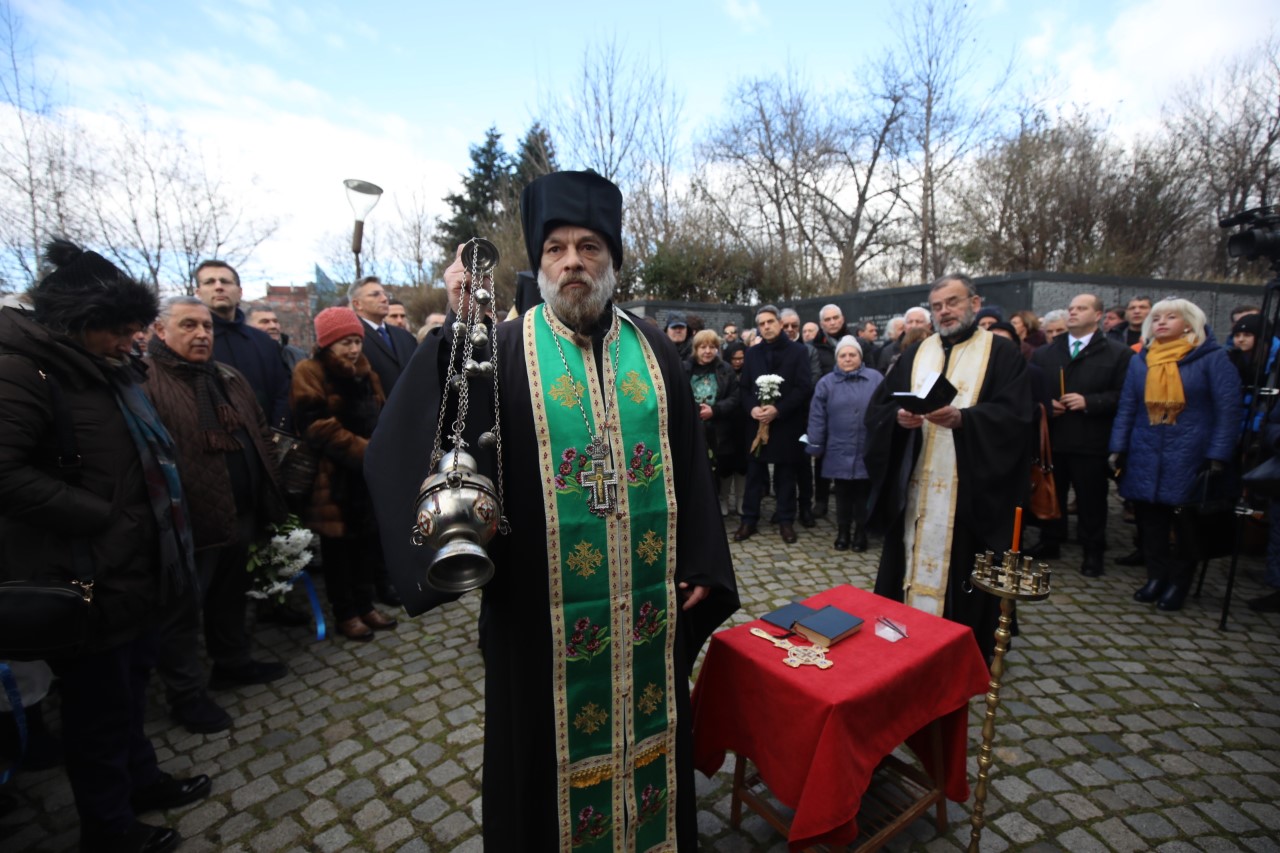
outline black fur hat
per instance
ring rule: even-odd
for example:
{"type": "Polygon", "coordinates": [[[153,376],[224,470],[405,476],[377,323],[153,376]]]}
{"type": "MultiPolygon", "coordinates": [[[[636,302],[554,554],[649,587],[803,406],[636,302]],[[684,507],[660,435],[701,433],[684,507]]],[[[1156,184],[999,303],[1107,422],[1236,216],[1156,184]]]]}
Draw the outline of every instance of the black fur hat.
{"type": "Polygon", "coordinates": [[[521,215],[530,267],[535,273],[540,269],[543,246],[548,234],[560,225],[571,225],[586,228],[601,234],[608,244],[614,269],[620,269],[623,258],[622,231],[622,193],[616,185],[591,169],[583,171],[564,171],[547,174],[527,185],[521,195],[521,215]]]}
{"type": "Polygon", "coordinates": [[[35,318],[39,323],[57,332],[75,334],[91,329],[117,329],[136,323],[144,326],[152,322],[159,312],[158,295],[148,286],[128,276],[104,257],[93,251],[87,251],[65,239],[55,238],[45,245],[45,260],[54,267],[30,292],[35,318]]]}

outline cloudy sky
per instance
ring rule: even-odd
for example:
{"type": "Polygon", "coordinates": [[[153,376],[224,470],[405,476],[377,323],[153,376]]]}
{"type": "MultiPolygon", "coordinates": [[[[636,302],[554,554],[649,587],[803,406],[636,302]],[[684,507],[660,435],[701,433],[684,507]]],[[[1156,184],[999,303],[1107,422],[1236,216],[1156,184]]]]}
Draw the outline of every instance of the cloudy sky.
{"type": "MultiPolygon", "coordinates": [[[[695,138],[723,109],[724,97],[738,79],[793,69],[817,88],[836,87],[892,40],[896,3],[857,0],[655,0],[642,4],[491,2],[293,2],[277,0],[11,0],[42,70],[55,78],[59,99],[88,119],[146,104],[152,121],[180,126],[235,187],[258,182],[253,208],[278,218],[282,227],[242,271],[250,296],[264,283],[303,284],[326,255],[325,237],[346,228],[351,217],[340,181],[353,176],[378,183],[388,191],[382,207],[416,189],[433,201],[454,190],[469,163],[467,149],[495,125],[511,147],[551,101],[568,99],[586,46],[616,38],[628,53],[662,65],[672,86],[684,96],[689,138],[695,138]]],[[[1089,106],[1112,117],[1113,128],[1132,133],[1154,126],[1161,101],[1191,76],[1255,44],[1280,16],[1277,2],[1248,5],[1249,27],[1241,26],[1242,6],[1232,14],[1201,0],[973,0],[980,44],[993,69],[1012,60],[1018,85],[1044,84],[1058,103],[1089,106]]]]}

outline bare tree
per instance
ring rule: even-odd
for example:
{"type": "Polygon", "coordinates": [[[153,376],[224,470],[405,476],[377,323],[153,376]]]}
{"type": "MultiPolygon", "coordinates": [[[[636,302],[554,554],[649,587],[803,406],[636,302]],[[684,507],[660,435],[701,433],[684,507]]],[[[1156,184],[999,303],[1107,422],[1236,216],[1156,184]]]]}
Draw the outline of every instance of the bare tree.
{"type": "Polygon", "coordinates": [[[652,72],[644,63],[631,60],[615,38],[584,49],[581,73],[571,102],[553,101],[544,110],[560,148],[560,156],[585,168],[590,168],[623,187],[633,186],[640,176],[651,107],[653,100],[652,72]]]}
{"type": "MultiPolygon", "coordinates": [[[[194,293],[195,271],[201,261],[216,257],[238,267],[249,260],[253,252],[276,233],[279,223],[274,217],[251,216],[243,200],[247,194],[220,177],[220,172],[210,168],[202,153],[183,154],[176,182],[180,192],[177,204],[173,205],[164,225],[171,251],[169,262],[173,276],[179,279],[188,293],[194,293]]],[[[256,177],[249,182],[251,186],[257,183],[256,177]]]]}
{"type": "MultiPolygon", "coordinates": [[[[169,136],[156,132],[145,115],[137,126],[131,126],[120,116],[115,117],[121,129],[112,142],[100,149],[86,173],[89,191],[83,216],[93,224],[93,239],[120,268],[135,277],[161,288],[170,249],[165,223],[170,201],[177,196],[174,145],[169,136]]],[[[181,282],[167,282],[171,285],[181,286],[181,282]]]]}
{"type": "Polygon", "coordinates": [[[1226,234],[1216,227],[1217,220],[1247,208],[1274,202],[1280,168],[1280,40],[1272,36],[1244,55],[1224,63],[1220,68],[1183,86],[1166,115],[1165,128],[1175,148],[1191,159],[1198,176],[1196,197],[1204,220],[1200,230],[1198,258],[1188,260],[1188,266],[1198,268],[1201,275],[1223,279],[1246,274],[1226,254],[1226,234]]]}
{"type": "Polygon", "coordinates": [[[1134,276],[1167,276],[1184,274],[1176,261],[1197,217],[1193,173],[1179,151],[1165,140],[1140,140],[1126,148],[1099,122],[1081,113],[1055,119],[1034,109],[1025,115],[1017,133],[989,144],[959,179],[952,195],[960,214],[951,232],[959,245],[960,260],[989,272],[1048,270],[1134,276]]]}
{"type": "Polygon", "coordinates": [[[682,141],[684,98],[668,81],[660,66],[629,54],[615,38],[584,50],[577,86],[570,101],[545,98],[542,110],[557,142],[557,156],[572,167],[593,169],[619,185],[627,199],[627,251],[630,265],[642,264],[662,245],[677,238],[682,198],[677,188],[685,153],[682,141]]]}
{"type": "Polygon", "coordinates": [[[155,127],[143,107],[138,117],[114,116],[117,129],[109,142],[86,154],[82,175],[88,191],[81,201],[80,219],[86,223],[87,236],[123,269],[163,290],[192,293],[194,270],[201,260],[214,257],[238,266],[248,260],[255,249],[277,231],[275,219],[248,215],[244,191],[234,186],[207,162],[201,149],[190,146],[180,130],[155,127]]]}
{"type": "Polygon", "coordinates": [[[926,281],[944,273],[949,259],[943,236],[944,223],[940,209],[945,190],[966,158],[993,128],[997,110],[995,100],[1009,74],[1007,68],[986,94],[976,99],[968,96],[981,52],[971,11],[964,0],[920,0],[898,16],[897,41],[891,60],[889,79],[897,79],[893,89],[904,94],[905,113],[895,158],[903,200],[915,221],[919,276],[926,281]]]}
{"type": "Polygon", "coordinates": [[[435,216],[427,209],[427,197],[422,188],[415,188],[403,197],[398,194],[395,203],[397,221],[391,232],[389,253],[402,270],[403,282],[417,287],[427,286],[436,279],[441,252],[435,241],[435,216]]]}
{"type": "MultiPolygon", "coordinates": [[[[337,285],[339,296],[345,296],[345,288],[356,280],[355,258],[351,250],[351,229],[336,229],[327,232],[317,246],[323,258],[324,270],[337,285]]],[[[366,222],[360,258],[362,276],[381,276],[391,283],[393,269],[391,265],[384,262],[383,245],[393,227],[382,221],[366,222]]]]}
{"type": "Polygon", "coordinates": [[[834,197],[836,190],[829,167],[839,150],[836,129],[793,71],[786,76],[746,81],[738,86],[731,98],[730,115],[724,123],[712,131],[701,150],[709,166],[699,187],[702,199],[716,211],[721,223],[740,243],[757,247],[775,259],[783,278],[782,299],[805,293],[814,277],[829,281],[834,278],[821,244],[822,238],[813,210],[821,197],[834,197]]]}
{"type": "Polygon", "coordinates": [[[1102,241],[1104,193],[1115,176],[1112,169],[1121,152],[1110,144],[1104,129],[1082,115],[1055,122],[1041,111],[1025,114],[1016,133],[989,143],[954,187],[952,192],[960,215],[953,233],[961,247],[961,259],[990,273],[1035,270],[1079,270],[1091,259],[1091,249],[1102,241]]]}
{"type": "Polygon", "coordinates": [[[898,229],[900,188],[890,162],[894,143],[905,116],[905,96],[888,74],[863,86],[863,96],[844,96],[852,102],[837,108],[839,114],[849,117],[839,125],[839,151],[831,168],[838,176],[830,190],[814,187],[820,203],[817,207],[827,237],[838,253],[839,265],[834,287],[835,292],[852,292],[860,289],[863,268],[903,242],[898,229]]]}
{"type": "Polygon", "coordinates": [[[0,48],[3,52],[3,64],[0,68],[0,105],[4,106],[0,125],[0,246],[5,256],[0,268],[0,289],[14,290],[37,279],[43,243],[53,235],[79,236],[79,228],[74,215],[79,153],[82,141],[79,129],[59,112],[52,97],[52,85],[41,79],[28,43],[24,40],[21,23],[8,2],[0,2],[0,48]]]}
{"type": "Polygon", "coordinates": [[[639,180],[630,193],[628,208],[629,226],[635,253],[642,259],[647,259],[660,246],[667,245],[676,239],[681,202],[675,185],[678,171],[684,161],[680,139],[683,122],[684,97],[671,87],[664,75],[654,74],[650,81],[650,111],[647,118],[639,180]]]}
{"type": "Polygon", "coordinates": [[[50,94],[52,86],[41,80],[11,5],[0,0],[0,48],[4,53],[0,74],[0,215],[0,249],[5,254],[0,270],[10,287],[37,279],[42,244],[53,235],[65,235],[94,245],[131,274],[162,289],[191,289],[193,269],[203,257],[218,257],[238,265],[276,231],[276,220],[249,215],[242,195],[208,165],[200,148],[193,148],[175,128],[156,128],[142,108],[137,116],[116,115],[106,119],[111,131],[91,134],[59,111],[50,94]]]}

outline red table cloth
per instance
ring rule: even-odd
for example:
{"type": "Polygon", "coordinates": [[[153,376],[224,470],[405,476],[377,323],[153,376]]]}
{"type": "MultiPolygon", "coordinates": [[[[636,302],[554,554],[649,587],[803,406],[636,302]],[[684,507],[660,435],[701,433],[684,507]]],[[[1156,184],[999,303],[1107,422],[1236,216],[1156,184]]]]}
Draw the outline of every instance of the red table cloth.
{"type": "Polygon", "coordinates": [[[968,700],[987,691],[990,675],[969,628],[844,584],[806,600],[808,606],[834,605],[866,621],[858,633],[834,645],[828,652],[831,668],[785,666],[786,651],[748,632],[754,626],[778,636],[783,630],[759,620],[714,634],[692,695],[695,767],[710,777],[720,768],[729,749],[749,758],[777,799],[795,811],[788,840],[793,851],[820,843],[847,845],[857,836],[856,812],[880,760],[906,741],[929,769],[934,759],[922,730],[936,719],[942,724],[944,794],[961,803],[970,795],[966,771],[968,700]],[[891,643],[875,635],[876,617],[884,616],[905,627],[910,638],[891,643]]]}

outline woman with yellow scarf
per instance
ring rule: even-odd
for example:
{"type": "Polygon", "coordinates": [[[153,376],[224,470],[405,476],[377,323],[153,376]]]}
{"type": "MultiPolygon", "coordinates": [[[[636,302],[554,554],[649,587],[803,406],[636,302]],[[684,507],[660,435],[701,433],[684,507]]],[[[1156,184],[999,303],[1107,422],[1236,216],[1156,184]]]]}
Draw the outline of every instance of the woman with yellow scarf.
{"type": "Polygon", "coordinates": [[[1207,327],[1205,313],[1189,300],[1170,298],[1155,303],[1143,324],[1141,353],[1130,361],[1111,436],[1112,466],[1120,471],[1120,495],[1134,503],[1148,571],[1148,582],[1134,593],[1134,599],[1166,611],[1182,609],[1197,557],[1190,513],[1176,513],[1177,509],[1204,499],[1197,492],[1197,474],[1206,470],[1219,477],[1235,454],[1239,425],[1238,409],[1241,392],[1238,373],[1207,327]],[[1171,532],[1176,534],[1177,547],[1170,547],[1171,532]]]}

